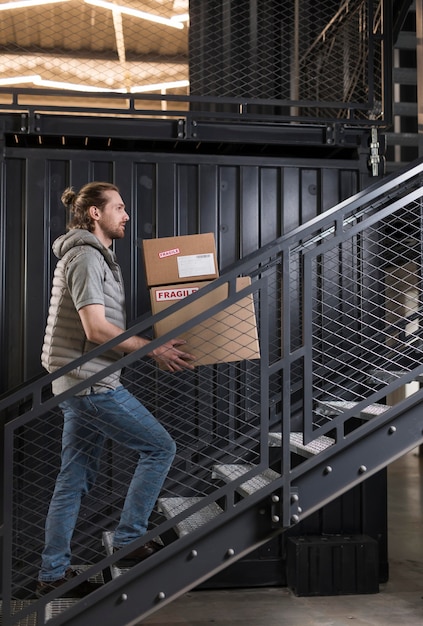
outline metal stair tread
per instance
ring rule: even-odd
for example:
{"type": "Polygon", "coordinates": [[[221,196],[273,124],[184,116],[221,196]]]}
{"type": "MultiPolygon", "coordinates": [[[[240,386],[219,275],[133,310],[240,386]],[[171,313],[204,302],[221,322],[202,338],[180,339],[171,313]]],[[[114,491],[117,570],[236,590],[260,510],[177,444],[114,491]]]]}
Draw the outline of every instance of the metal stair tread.
{"type": "MultiPolygon", "coordinates": [[[[6,617],[11,617],[22,610],[26,609],[38,601],[34,599],[12,599],[10,602],[10,615],[6,617]]],[[[26,616],[24,619],[17,622],[17,626],[37,626],[37,615],[35,612],[26,616]]],[[[3,623],[3,602],[4,601],[0,600],[0,625],[4,624],[3,623]]],[[[49,618],[47,615],[47,609],[44,617],[46,622],[49,618]]]]}
{"type": "Polygon", "coordinates": [[[56,617],[73,606],[80,601],[80,598],[59,598],[52,601],[46,605],[45,610],[45,622],[56,617]]]}
{"type": "MultiPolygon", "coordinates": [[[[336,442],[334,439],[324,435],[318,437],[307,444],[303,444],[303,433],[299,432],[292,432],[290,435],[290,447],[291,451],[308,458],[316,455],[325,450],[336,442]]],[[[269,445],[273,447],[280,447],[282,442],[282,436],[281,432],[269,432],[269,445]]]]}
{"type": "MultiPolygon", "coordinates": [[[[46,622],[62,613],[73,606],[80,601],[80,598],[58,598],[50,602],[45,605],[44,621],[46,622]]],[[[37,600],[11,600],[10,605],[10,612],[12,616],[24,609],[36,604],[37,600]]],[[[17,622],[17,626],[37,626],[37,615],[35,611],[17,622]]],[[[0,625],[3,624],[3,603],[0,599],[0,625]]]]}
{"type": "MultiPolygon", "coordinates": [[[[76,597],[75,598],[69,597],[64,597],[55,599],[48,603],[45,608],[45,622],[59,615],[80,601],[80,598],[76,597]]],[[[105,584],[105,581],[102,572],[100,572],[94,576],[89,577],[88,580],[92,582],[105,584]]],[[[77,570],[86,570],[90,568],[90,565],[78,565],[76,566],[71,566],[72,569],[77,570]]]]}
{"type": "MultiPolygon", "coordinates": [[[[280,477],[280,474],[268,468],[258,474],[247,480],[246,482],[241,484],[237,489],[238,492],[245,496],[251,495],[280,477]]],[[[220,465],[213,465],[212,478],[221,478],[227,482],[233,481],[256,467],[250,464],[224,464],[220,465]]]]}
{"type": "MultiPolygon", "coordinates": [[[[102,543],[106,551],[107,556],[111,556],[113,553],[113,541],[114,533],[111,531],[104,531],[102,534],[102,543]]],[[[111,564],[110,568],[112,579],[123,574],[131,568],[121,568],[114,564],[111,564]]],[[[157,538],[156,541],[160,541],[160,538],[157,538]]]]}
{"type": "MultiPolygon", "coordinates": [[[[394,114],[398,115],[415,116],[417,117],[418,111],[418,107],[417,102],[408,102],[402,101],[404,102],[394,102],[393,105],[394,114]]],[[[395,136],[395,132],[390,134],[395,136]]]]}
{"type": "MultiPolygon", "coordinates": [[[[408,370],[395,370],[377,369],[373,369],[368,372],[369,380],[376,381],[379,383],[389,383],[409,373],[408,370]]],[[[423,374],[418,375],[413,379],[417,382],[423,382],[423,374]]]]}
{"type": "Polygon", "coordinates": [[[417,69],[409,67],[394,67],[392,70],[393,79],[394,83],[397,83],[405,85],[417,85],[417,69]]]}
{"type": "MultiPolygon", "coordinates": [[[[419,133],[403,132],[393,132],[391,133],[387,132],[386,137],[392,145],[411,146],[418,146],[419,137],[419,133]]],[[[389,163],[392,165],[394,163],[389,163]]]]}
{"type": "MultiPolygon", "coordinates": [[[[353,401],[334,401],[329,400],[325,401],[319,401],[317,410],[320,414],[328,416],[333,415],[338,415],[349,410],[354,408],[358,403],[353,401]]],[[[358,417],[365,419],[369,419],[383,413],[391,407],[389,405],[378,403],[374,403],[361,410],[358,417]]]]}
{"type": "MultiPolygon", "coordinates": [[[[176,529],[179,536],[183,536],[192,532],[207,522],[213,519],[222,513],[223,509],[216,503],[212,502],[176,524],[176,529]]],[[[163,497],[158,499],[158,510],[164,514],[169,520],[202,500],[202,497],[163,497]]]]}
{"type": "Polygon", "coordinates": [[[412,31],[401,31],[398,35],[394,47],[398,49],[406,50],[416,50],[417,40],[416,32],[412,31]]]}

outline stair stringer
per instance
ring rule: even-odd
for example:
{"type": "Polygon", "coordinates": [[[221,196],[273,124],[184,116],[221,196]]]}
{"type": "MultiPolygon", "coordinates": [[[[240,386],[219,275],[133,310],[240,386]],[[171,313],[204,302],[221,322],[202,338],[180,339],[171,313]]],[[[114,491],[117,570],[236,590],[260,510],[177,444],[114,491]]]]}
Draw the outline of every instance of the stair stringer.
{"type": "Polygon", "coordinates": [[[423,429],[421,419],[421,390],[415,397],[409,398],[387,410],[383,415],[366,423],[346,438],[349,442],[342,446],[332,446],[291,471],[291,489],[296,491],[299,499],[298,504],[302,512],[301,517],[306,517],[374,474],[419,445],[423,442],[423,429]]]}
{"type": "MultiPolygon", "coordinates": [[[[179,538],[156,554],[138,565],[131,568],[79,602],[70,607],[66,611],[46,623],[52,626],[64,625],[71,626],[91,626],[107,617],[107,626],[128,626],[135,624],[254,550],[282,532],[284,528],[272,521],[272,507],[276,484],[272,484],[238,503],[236,515],[223,513],[209,523],[194,532],[179,538]]],[[[283,479],[278,479],[278,488],[283,479]]]]}

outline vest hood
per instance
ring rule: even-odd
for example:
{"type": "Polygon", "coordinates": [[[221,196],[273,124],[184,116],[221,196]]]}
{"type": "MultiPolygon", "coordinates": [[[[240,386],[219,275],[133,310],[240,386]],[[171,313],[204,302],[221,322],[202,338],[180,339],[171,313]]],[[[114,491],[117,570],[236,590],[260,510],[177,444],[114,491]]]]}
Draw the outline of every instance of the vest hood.
{"type": "Polygon", "coordinates": [[[78,246],[88,245],[98,249],[107,258],[109,251],[99,240],[93,233],[83,229],[71,229],[66,233],[57,238],[54,242],[52,248],[56,257],[60,259],[71,249],[78,246]]]}

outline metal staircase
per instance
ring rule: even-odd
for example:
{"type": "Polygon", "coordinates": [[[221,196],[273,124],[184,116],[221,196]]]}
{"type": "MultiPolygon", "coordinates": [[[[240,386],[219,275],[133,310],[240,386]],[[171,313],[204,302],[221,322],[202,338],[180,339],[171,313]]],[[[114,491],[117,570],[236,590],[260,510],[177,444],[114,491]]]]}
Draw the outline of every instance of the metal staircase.
{"type": "MultiPolygon", "coordinates": [[[[423,161],[418,162],[367,189],[245,258],[188,299],[201,299],[224,283],[229,283],[228,298],[182,324],[173,334],[210,329],[210,317],[231,306],[228,322],[234,343],[246,341],[244,335],[237,332],[242,310],[254,300],[261,359],[196,367],[195,371],[169,375],[149,361],[146,348],[125,357],[109,368],[124,368],[123,383],[155,413],[176,440],[178,451],[146,536],[130,548],[159,536],[164,548],[135,567],[120,570],[111,549],[111,537],[133,469],[133,458],[114,444],[106,449],[98,483],[85,502],[74,538],[74,560],[85,565],[81,574],[67,584],[70,589],[89,577],[104,583],[84,600],[63,597],[64,587],[40,599],[34,599],[34,586],[42,544],[45,513],[58,465],[61,416],[58,404],[64,397],[52,397],[49,390],[52,379],[113,346],[117,339],[57,372],[34,381],[0,401],[0,411],[7,421],[4,434],[4,465],[3,584],[2,625],[90,626],[102,619],[110,626],[133,625],[286,530],[423,441],[421,417],[423,350],[420,314],[423,296],[422,255],[423,161]],[[252,283],[237,293],[236,278],[250,275],[252,283]]],[[[149,334],[157,321],[187,305],[183,300],[158,315],[141,320],[124,334],[149,334]]],[[[78,385],[93,384],[105,371],[78,385]]],[[[156,346],[170,337],[169,333],[153,341],[156,346]]]]}

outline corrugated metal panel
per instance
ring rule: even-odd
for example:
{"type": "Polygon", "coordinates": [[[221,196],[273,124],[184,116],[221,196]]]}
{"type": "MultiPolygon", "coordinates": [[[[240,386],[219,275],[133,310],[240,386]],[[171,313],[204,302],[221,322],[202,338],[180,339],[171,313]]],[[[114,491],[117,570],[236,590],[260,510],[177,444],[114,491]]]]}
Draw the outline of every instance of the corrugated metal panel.
{"type": "MultiPolygon", "coordinates": [[[[119,185],[131,215],[130,227],[125,240],[116,241],[116,249],[124,274],[128,299],[129,318],[133,319],[149,311],[150,305],[144,275],[141,242],[144,238],[212,231],[216,236],[219,265],[221,270],[358,191],[369,179],[361,173],[359,162],[292,160],[264,158],[197,156],[167,154],[103,153],[90,151],[10,149],[5,155],[1,181],[1,212],[5,226],[0,235],[0,250],[5,261],[4,268],[5,280],[1,294],[3,324],[1,338],[2,353],[1,392],[41,372],[40,353],[49,298],[50,284],[55,262],[51,252],[52,241],[65,230],[66,217],[59,197],[68,184],[78,188],[90,180],[108,179],[119,185]]],[[[366,514],[374,482],[365,491],[355,490],[316,514],[293,532],[335,532],[347,528],[354,532],[363,524],[375,524],[375,534],[380,528],[380,519],[376,514],[367,519],[366,514]]],[[[255,401],[255,388],[251,381],[251,372],[246,368],[229,387],[222,385],[219,407],[225,407],[220,418],[206,410],[201,417],[201,430],[212,432],[215,420],[219,428],[218,437],[238,429],[238,415],[231,412],[238,385],[248,385],[251,403],[255,401]]],[[[284,583],[284,539],[278,538],[262,552],[251,555],[254,564],[250,567],[261,584],[267,582],[284,583]]],[[[221,381],[230,378],[220,370],[200,389],[203,406],[214,406],[210,400],[221,381]]],[[[233,586],[245,582],[243,562],[242,571],[235,569],[209,581],[208,586],[233,586]]],[[[114,450],[108,450],[114,457],[113,492],[118,492],[118,480],[122,462],[128,459],[114,450]]],[[[184,407],[184,419],[195,425],[198,418],[193,409],[194,404],[184,407]]],[[[57,434],[50,432],[49,437],[59,445],[60,431],[57,424],[57,434]]],[[[31,541],[41,549],[42,537],[31,535],[31,541]]],[[[202,481],[201,468],[196,467],[196,481],[202,481]]],[[[186,464],[193,462],[190,454],[185,453],[186,464]]],[[[31,463],[31,455],[25,455],[26,462],[31,463]]],[[[166,424],[166,415],[157,415],[166,424]]]]}
{"type": "Polygon", "coordinates": [[[102,153],[64,150],[10,149],[5,155],[1,184],[2,211],[5,226],[1,234],[2,257],[5,261],[2,301],[2,352],[7,355],[1,374],[1,391],[5,391],[41,372],[39,357],[48,305],[51,277],[55,263],[51,250],[52,241],[65,230],[66,216],[59,199],[63,190],[68,184],[78,188],[89,180],[106,180],[115,182],[119,187],[131,214],[131,225],[125,240],[116,242],[116,249],[124,274],[128,298],[128,319],[133,319],[149,311],[149,300],[145,283],[141,245],[142,238],[214,231],[216,238],[220,271],[244,256],[324,211],[359,190],[365,183],[357,162],[293,160],[265,158],[198,156],[163,154],[102,153]]]}

